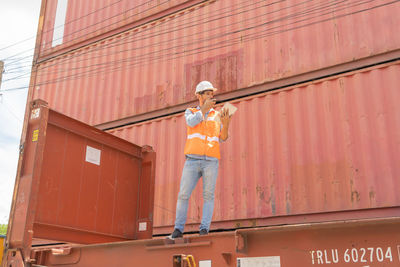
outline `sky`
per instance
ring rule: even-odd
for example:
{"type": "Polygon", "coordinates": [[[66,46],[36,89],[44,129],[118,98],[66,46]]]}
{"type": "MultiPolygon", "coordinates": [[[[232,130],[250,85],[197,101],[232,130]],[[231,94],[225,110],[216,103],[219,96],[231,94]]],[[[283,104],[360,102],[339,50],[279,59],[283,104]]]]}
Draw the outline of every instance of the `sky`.
{"type": "Polygon", "coordinates": [[[33,53],[40,11],[41,0],[0,0],[0,60],[5,61],[5,72],[3,75],[0,91],[0,199],[0,224],[7,224],[10,210],[18,160],[18,155],[19,147],[28,89],[9,91],[3,91],[12,88],[21,87],[29,85],[29,77],[6,81],[4,81],[22,73],[29,72],[32,57],[26,58],[23,62],[17,63],[14,62],[15,58],[8,58],[25,51],[17,57],[24,57],[33,53]]]}

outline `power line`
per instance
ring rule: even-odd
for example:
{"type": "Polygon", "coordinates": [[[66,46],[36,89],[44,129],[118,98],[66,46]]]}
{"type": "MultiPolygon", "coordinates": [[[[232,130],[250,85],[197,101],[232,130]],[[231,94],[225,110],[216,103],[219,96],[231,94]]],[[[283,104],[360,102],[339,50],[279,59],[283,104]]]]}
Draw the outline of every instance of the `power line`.
{"type": "MultiPolygon", "coordinates": [[[[47,81],[46,83],[42,83],[40,84],[53,83],[57,81],[61,81],[66,80],[71,77],[80,78],[79,74],[75,74],[73,75],[65,76],[52,81],[47,81]]],[[[88,73],[98,74],[96,73],[99,73],[95,71],[105,69],[107,68],[99,68],[97,69],[90,70],[84,73],[80,73],[81,75],[83,74],[84,76],[88,73]]],[[[164,56],[157,57],[153,57],[155,56],[147,58],[150,60],[158,59],[164,56]]],[[[145,58],[140,62],[136,62],[135,65],[140,64],[145,60],[147,59],[145,58]]],[[[123,60],[126,61],[130,61],[128,60],[123,60]]],[[[116,62],[111,62],[114,63],[118,63],[116,62]]],[[[268,22],[266,23],[270,23],[272,22],[268,22]]],[[[242,29],[243,30],[238,30],[240,31],[244,30],[242,29]]],[[[116,68],[119,69],[119,68],[120,67],[116,68]]]]}
{"type": "MultiPolygon", "coordinates": [[[[65,34],[61,37],[54,40],[59,40],[69,36],[78,32],[80,32],[84,30],[99,24],[111,19],[115,17],[117,17],[129,11],[139,7],[148,3],[155,0],[151,0],[147,2],[146,2],[122,12],[95,23],[90,25],[86,27],[80,28],[79,30],[72,32],[68,34],[65,34]]],[[[107,25],[108,27],[119,23],[124,20],[133,16],[141,14],[159,6],[170,1],[171,0],[167,0],[154,6],[144,10],[144,11],[131,15],[116,22],[107,25]]],[[[34,49],[31,49],[33,48],[29,49],[4,59],[5,60],[7,60],[13,58],[13,57],[30,51],[34,49]]],[[[63,43],[64,45],[68,43],[78,39],[82,37],[83,36],[80,36],[76,38],[63,43]]],[[[91,32],[85,32],[85,36],[95,32],[99,30],[100,29],[97,29],[91,32]]],[[[40,53],[44,53],[53,48],[52,46],[51,48],[45,49],[40,53]]],[[[33,56],[33,54],[30,55],[25,57],[25,58],[33,56]]]]}
{"type": "MultiPolygon", "coordinates": [[[[115,4],[122,1],[123,0],[118,0],[118,1],[99,9],[94,11],[90,13],[72,20],[68,23],[63,24],[56,27],[54,27],[42,32],[42,34],[44,34],[54,30],[55,29],[62,27],[71,23],[79,20],[87,16],[102,10],[115,4]]],[[[27,52],[34,50],[34,48],[31,48],[13,55],[6,58],[3,60],[8,60],[18,55],[22,55],[27,52]]],[[[33,57],[33,54],[31,54],[29,55],[21,58],[24,59],[32,57],[33,57]]],[[[61,38],[54,39],[57,40],[62,38],[64,37],[59,37],[61,38]]],[[[30,38],[29,39],[29,40],[33,38],[36,38],[34,37],[30,38]]],[[[63,36],[67,36],[69,35],[65,35],[63,36]]],[[[103,21],[105,21],[104,19],[103,21]]]]}
{"type": "MultiPolygon", "coordinates": [[[[123,41],[130,41],[131,37],[128,36],[121,39],[111,42],[104,46],[85,52],[78,54],[76,54],[71,57],[66,58],[61,60],[61,62],[69,61],[75,57],[85,55],[83,54],[92,53],[96,51],[114,47],[121,45],[123,41]],[[115,42],[117,45],[114,46],[115,42]]],[[[183,29],[187,28],[184,23],[179,25],[172,30],[169,27],[167,31],[162,31],[151,33],[150,35],[138,36],[132,38],[143,40],[151,38],[155,36],[158,36],[162,34],[166,34],[183,29]],[[184,26],[180,28],[180,26],[184,26]]],[[[211,19],[206,21],[202,23],[209,23],[221,19],[239,14],[244,12],[235,13],[229,16],[221,17],[221,15],[234,11],[234,9],[224,13],[217,13],[213,16],[208,16],[205,18],[216,17],[216,19],[211,19]]],[[[277,3],[287,1],[285,0],[278,1],[261,6],[262,7],[268,6],[277,3]]],[[[184,21],[188,19],[192,21],[196,17],[204,17],[201,13],[199,16],[192,17],[182,20],[184,21]]],[[[45,68],[48,68],[54,65],[58,64],[59,66],[60,62],[56,62],[58,63],[46,65],[45,68]]],[[[243,7],[246,7],[262,2],[266,2],[263,0],[255,3],[249,4],[243,7]]],[[[24,76],[29,75],[30,71],[25,71],[26,75],[20,75],[19,78],[24,76]]],[[[198,26],[201,22],[188,26],[191,27],[198,26]]],[[[110,55],[110,53],[106,54],[101,53],[103,54],[99,57],[110,55]]],[[[255,8],[243,12],[250,11],[261,7],[255,7],[255,8]]],[[[144,32],[151,30],[150,28],[146,28],[144,32]]],[[[187,37],[185,36],[174,39],[181,39],[187,37]]],[[[219,9],[221,10],[226,9],[231,7],[227,7],[219,9]]],[[[199,33],[195,33],[190,35],[193,36],[199,33]]],[[[236,10],[241,9],[240,5],[236,10]]],[[[13,68],[13,70],[19,69],[21,68],[13,68]]],[[[123,52],[125,50],[120,50],[122,51],[116,53],[123,52]]],[[[273,13],[279,11],[279,10],[272,12],[273,13]]],[[[313,0],[308,0],[307,2],[313,0]]],[[[94,56],[90,58],[95,58],[94,56]]],[[[81,62],[82,60],[77,61],[81,62]]],[[[206,15],[208,14],[203,14],[206,15]]],[[[220,28],[222,27],[217,27],[220,28]]],[[[8,69],[7,72],[8,74],[8,69]]]]}
{"type": "MultiPolygon", "coordinates": [[[[146,36],[132,36],[136,39],[132,40],[138,39],[142,41],[157,36],[159,37],[162,34],[166,34],[171,33],[178,30],[187,29],[202,24],[214,22],[214,21],[230,17],[254,10],[254,9],[269,6],[277,3],[287,1],[285,0],[281,0],[276,2],[271,3],[258,7],[253,8],[249,10],[242,11],[235,14],[231,14],[227,16],[220,16],[221,14],[217,14],[218,16],[216,19],[212,19],[205,21],[201,23],[197,23],[187,26],[179,28],[179,24],[177,28],[171,30],[168,27],[168,30],[163,32],[162,31],[156,32],[146,36]]],[[[159,46],[163,43],[167,43],[181,39],[206,33],[217,29],[222,28],[247,21],[251,20],[274,13],[281,11],[288,8],[292,8],[295,6],[300,5],[314,0],[308,0],[298,4],[269,12],[262,14],[262,15],[245,20],[239,21],[235,23],[231,23],[230,25],[225,25],[201,32],[192,33],[188,35],[168,40],[150,45],[149,47],[159,46]]],[[[124,38],[110,43],[104,46],[82,53],[71,56],[55,63],[44,66],[44,68],[48,68],[55,65],[59,66],[61,62],[70,61],[75,57],[78,57],[88,53],[92,53],[96,51],[101,50],[108,48],[116,47],[122,44],[123,45],[122,41],[130,41],[130,37],[126,37],[124,38]],[[113,46],[114,43],[117,43],[117,45],[113,46]]],[[[133,50],[141,49],[144,47],[140,47],[140,48],[121,50],[114,53],[109,53],[105,54],[103,53],[99,56],[95,56],[85,59],[76,61],[76,63],[100,57],[103,57],[128,51],[133,50]]],[[[81,68],[86,68],[91,65],[88,65],[81,68]]],[[[227,13],[232,11],[228,11],[227,13]]]]}
{"type": "MultiPolygon", "coordinates": [[[[319,21],[310,23],[305,25],[297,26],[291,29],[279,30],[273,32],[267,33],[272,29],[282,27],[282,25],[277,26],[273,28],[264,30],[263,32],[267,32],[265,35],[253,36],[258,33],[249,34],[241,37],[241,40],[234,40],[234,43],[230,40],[220,42],[218,45],[222,45],[217,47],[216,48],[215,44],[199,47],[198,47],[188,51],[192,54],[198,53],[202,53],[223,47],[230,46],[242,41],[249,41],[258,38],[291,30],[297,28],[303,27],[314,24],[319,23],[341,17],[359,13],[367,11],[376,8],[387,5],[392,4],[399,1],[394,1],[369,8],[336,16],[319,21]]],[[[106,69],[102,72],[98,72],[102,68],[92,70],[87,72],[63,77],[59,78],[55,80],[45,81],[36,85],[43,85],[63,81],[75,79],[82,77],[88,77],[87,74],[92,73],[90,77],[94,75],[106,72],[115,71],[119,70],[123,67],[116,67],[113,69],[106,69]],[[81,74],[81,76],[77,75],[81,74]]],[[[150,64],[150,62],[168,56],[172,56],[180,53],[173,53],[171,54],[149,57],[142,60],[142,62],[136,62],[128,65],[127,67],[134,66],[138,65],[143,63],[143,60],[148,60],[150,64]]],[[[284,26],[301,22],[305,21],[310,18],[307,18],[302,20],[294,22],[284,25],[284,26]]],[[[358,5],[374,1],[372,0],[366,1],[356,4],[351,5],[353,6],[358,5]]],[[[330,12],[326,13],[318,15],[312,18],[314,18],[329,14],[330,12]]],[[[350,5],[340,9],[342,10],[348,8],[350,5]]],[[[262,24],[271,23],[272,22],[266,22],[262,24]]],[[[189,55],[186,52],[185,56],[189,55]]],[[[336,9],[335,11],[341,11],[336,9]]],[[[178,56],[172,59],[178,58],[178,56]]]]}
{"type": "MultiPolygon", "coordinates": [[[[21,123],[22,123],[22,121],[12,110],[3,100],[1,103],[0,101],[1,105],[2,103],[3,105],[10,114],[21,123]]],[[[1,98],[1,93],[0,96],[1,98]]]]}
{"type": "MultiPolygon", "coordinates": [[[[98,12],[102,10],[118,3],[122,1],[123,0],[119,0],[115,2],[105,6],[101,8],[84,15],[75,19],[69,21],[56,27],[51,28],[48,30],[43,33],[46,33],[58,28],[69,24],[73,22],[77,21],[90,15],[98,12]]],[[[35,36],[33,36],[28,38],[17,42],[4,47],[0,48],[0,52],[1,51],[6,49],[17,45],[33,39],[37,37],[35,36]]]]}
{"type": "MultiPolygon", "coordinates": [[[[108,20],[110,20],[124,14],[131,10],[138,8],[147,4],[155,0],[151,0],[146,2],[145,2],[138,5],[125,11],[112,16],[83,28],[79,28],[79,29],[75,31],[65,35],[64,36],[54,40],[57,40],[62,39],[66,37],[85,30],[91,27],[95,26],[104,22],[108,20]]],[[[110,26],[119,24],[122,21],[132,17],[138,15],[142,14],[148,11],[158,7],[172,0],[166,0],[163,2],[159,3],[156,5],[126,17],[122,18],[122,19],[107,25],[107,27],[111,27],[110,26]]],[[[83,36],[79,36],[75,38],[68,41],[62,44],[66,44],[82,37],[83,36]]],[[[97,29],[91,32],[84,32],[84,35],[89,35],[99,30],[100,29],[97,29]]],[[[42,51],[40,52],[44,53],[53,48],[49,48],[42,51]]]]}
{"type": "MultiPolygon", "coordinates": [[[[184,21],[187,20],[194,21],[192,20],[198,17],[200,17],[207,16],[208,18],[210,17],[209,14],[202,14],[192,17],[190,17],[186,19],[184,19],[184,21]]],[[[245,7],[257,4],[261,2],[265,2],[265,0],[259,0],[261,1],[251,3],[246,6],[245,7]]],[[[214,12],[219,11],[225,9],[231,8],[231,6],[235,6],[235,4],[232,5],[227,7],[222,8],[219,10],[212,11],[214,12]]],[[[33,55],[32,53],[30,56],[24,57],[19,58],[18,60],[26,59],[28,57],[32,57],[33,55]]],[[[7,67],[8,65],[12,65],[14,64],[19,62],[15,62],[11,63],[7,62],[7,67]]],[[[151,30],[151,28],[147,28],[142,32],[141,33],[151,30]]],[[[275,3],[279,2],[288,1],[286,0],[282,0],[278,1],[273,3],[275,3]]],[[[156,32],[152,34],[157,34],[157,32],[156,32]]],[[[118,43],[123,40],[119,40],[118,43]]],[[[166,22],[168,21],[164,21],[164,23],[166,22]]],[[[105,46],[108,47],[108,46],[109,45],[105,46]]],[[[252,1],[247,1],[250,2],[252,1]]],[[[112,41],[111,44],[113,43],[112,41]]],[[[99,48],[102,49],[104,48],[99,48]]],[[[217,15],[219,15],[218,13],[217,15]]],[[[160,24],[162,24],[161,22],[160,24]]],[[[178,26],[180,26],[179,24],[178,26]]],[[[123,39],[125,39],[124,37],[123,39]]]]}
{"type": "MultiPolygon", "coordinates": [[[[117,63],[123,63],[128,61],[141,59],[146,60],[145,56],[150,56],[159,53],[163,51],[173,50],[173,49],[192,45],[196,43],[207,41],[218,38],[255,28],[269,24],[272,24],[276,22],[283,21],[286,19],[290,19],[300,15],[305,15],[312,14],[311,11],[318,12],[331,6],[339,6],[334,3],[330,5],[325,5],[323,2],[322,7],[314,6],[313,5],[312,9],[304,10],[298,13],[293,14],[273,20],[257,25],[245,28],[222,34],[215,35],[204,39],[196,39],[189,43],[182,44],[157,51],[153,51],[147,54],[144,54],[130,58],[125,58],[121,60],[112,61],[108,61],[103,63],[94,64],[82,67],[71,68],[66,70],[59,70],[52,72],[41,73],[43,74],[37,76],[47,75],[57,73],[74,70],[85,69],[95,66],[102,66],[113,65],[117,63]]],[[[92,70],[82,73],[84,74],[92,72],[102,68],[97,69],[92,70]]],[[[176,39],[163,41],[165,43],[170,43],[176,39]]],[[[200,34],[205,32],[199,32],[194,34],[195,35],[200,34]]],[[[133,49],[134,50],[144,48],[142,47],[133,49]]],[[[347,0],[342,0],[341,3],[345,2],[347,0]]],[[[58,67],[60,62],[57,62],[58,67]]],[[[240,24],[243,21],[239,21],[240,24]]],[[[160,43],[156,44],[160,46],[160,43]]],[[[220,26],[225,27],[226,25],[220,26]]],[[[63,79],[64,77],[58,78],[63,79]]],[[[194,35],[192,34],[189,37],[194,35]]],[[[127,50],[123,51],[126,52],[127,50]]],[[[43,69],[40,70],[43,71],[43,69]]],[[[178,39],[182,38],[177,38],[178,39]]]]}
{"type": "MultiPolygon", "coordinates": [[[[333,18],[329,18],[323,20],[295,27],[285,30],[280,30],[263,35],[256,36],[251,38],[246,38],[250,36],[250,35],[237,38],[237,41],[233,42],[230,40],[220,42],[218,45],[225,43],[225,45],[218,46],[212,45],[207,45],[202,47],[198,47],[191,50],[185,50],[185,56],[192,55],[200,53],[208,52],[212,50],[218,49],[236,44],[242,42],[243,40],[248,41],[271,35],[280,33],[299,28],[319,23],[326,21],[332,20],[333,18]],[[207,50],[200,50],[205,49],[207,50]],[[193,53],[186,53],[191,52],[193,53]]],[[[127,65],[132,66],[142,65],[145,60],[149,60],[149,62],[161,59],[166,56],[172,56],[178,53],[171,53],[167,55],[162,55],[157,57],[147,58],[142,61],[127,65]]],[[[377,6],[363,10],[346,14],[345,15],[335,16],[334,18],[337,18],[358,13],[373,9],[379,7],[394,3],[395,1],[377,6]]],[[[108,72],[113,71],[112,72],[120,70],[123,67],[117,67],[113,69],[108,69],[102,68],[106,71],[100,72],[103,73],[108,72]]],[[[167,59],[169,60],[176,59],[182,56],[177,56],[177,57],[167,59]]],[[[364,3],[373,1],[372,0],[364,2],[364,3]]],[[[276,28],[281,27],[282,25],[275,27],[276,28]]],[[[297,23],[305,20],[294,22],[297,23]]],[[[98,74],[98,72],[95,72],[94,75],[98,74]]],[[[323,15],[329,14],[328,12],[323,15]]],[[[81,78],[78,75],[77,78],[81,78]]],[[[67,80],[70,77],[66,77],[67,80]]],[[[289,25],[295,23],[290,23],[289,25]]],[[[86,73],[90,73],[89,71],[86,73]]],[[[88,76],[84,75],[82,77],[84,76],[88,76]]]]}
{"type": "MultiPolygon", "coordinates": [[[[108,20],[125,13],[136,8],[138,8],[153,1],[154,0],[150,0],[150,1],[145,2],[135,6],[123,12],[119,13],[104,20],[102,20],[94,24],[92,24],[87,27],[82,28],[76,31],[69,34],[67,34],[60,38],[65,38],[65,37],[81,31],[90,27],[108,20]]],[[[131,15],[123,19],[131,18],[130,17],[134,16],[139,15],[152,9],[157,7],[170,1],[171,0],[167,0],[165,1],[160,3],[156,5],[137,13],[131,15]]],[[[26,56],[19,59],[19,60],[15,60],[11,62],[12,63],[7,62],[6,66],[13,65],[19,63],[19,61],[23,59],[28,59],[33,57],[33,54],[26,56]]],[[[28,75],[30,75],[30,71],[28,70],[24,74],[17,77],[14,77],[7,80],[13,80],[16,78],[22,78],[28,75]]],[[[5,59],[5,60],[13,58],[15,56],[20,55],[24,53],[33,50],[31,49],[24,51],[9,57],[5,59]]],[[[21,68],[23,67],[14,67],[16,68],[12,68],[12,70],[16,70],[14,69],[20,70],[16,73],[22,73],[21,68]]],[[[114,23],[108,25],[108,26],[119,23],[121,20],[114,23]]],[[[71,41],[72,41],[79,38],[80,37],[70,40],[71,41]]],[[[27,66],[28,69],[31,65],[31,64],[27,66]]],[[[113,4],[120,2],[121,0],[118,1],[113,4]]],[[[41,52],[48,51],[46,50],[45,50],[41,52]]],[[[79,19],[82,18],[81,16],[79,19]]],[[[91,32],[87,33],[90,34],[91,32]]],[[[7,73],[9,73],[8,70],[7,73]]],[[[112,5],[107,5],[110,6],[112,5]]]]}
{"type": "MultiPolygon", "coordinates": [[[[61,65],[59,64],[66,61],[69,62],[75,57],[80,57],[87,53],[92,53],[97,50],[102,50],[111,47],[116,47],[107,45],[97,49],[88,51],[80,54],[77,53],[69,57],[56,62],[57,63],[45,65],[41,70],[42,72],[44,68],[48,68],[54,65],[61,65]]],[[[138,48],[124,50],[120,50],[116,52],[110,53],[104,54],[106,53],[101,53],[101,55],[82,59],[73,62],[76,63],[100,57],[110,56],[111,55],[133,50],[142,49],[143,47],[138,48]]],[[[58,73],[68,71],[75,69],[85,69],[90,67],[94,65],[91,65],[86,65],[82,67],[78,67],[67,69],[59,69],[53,72],[49,72],[39,75],[40,76],[45,74],[54,73],[58,73]]],[[[166,43],[174,41],[178,39],[182,39],[188,37],[188,35],[168,40],[162,42],[156,43],[150,45],[151,47],[155,47],[159,46],[163,43],[166,43]]],[[[118,63],[118,61],[109,61],[95,65],[108,65],[114,63],[118,63]]],[[[205,33],[204,31],[203,32],[199,32],[189,35],[194,36],[200,34],[205,33]]],[[[148,38],[139,38],[143,36],[137,36],[141,41],[148,38]]],[[[122,41],[123,40],[119,40],[117,46],[121,45],[122,41]]],[[[225,27],[231,25],[223,25],[217,28],[225,27]]],[[[23,74],[18,77],[23,77],[23,74]]],[[[150,38],[155,35],[147,37],[150,38]]],[[[240,24],[243,21],[239,21],[240,24]]],[[[210,31],[215,30],[214,28],[210,31]]],[[[172,31],[166,32],[169,33],[172,31]]],[[[266,14],[260,15],[262,16],[266,14]]],[[[159,33],[164,34],[165,33],[159,33]]],[[[237,14],[232,14],[235,15],[237,14]]],[[[209,22],[211,21],[206,21],[209,22]]]]}
{"type": "MultiPolygon", "coordinates": [[[[185,56],[193,55],[231,46],[240,43],[244,41],[249,41],[271,35],[291,30],[295,28],[299,28],[315,24],[321,22],[321,21],[314,23],[309,23],[309,24],[296,27],[286,30],[273,32],[270,34],[263,35],[254,37],[249,39],[245,39],[247,36],[236,38],[236,41],[232,42],[232,40],[224,41],[217,43],[222,46],[207,45],[190,50],[185,50],[185,56]],[[207,50],[201,50],[205,48],[207,50]],[[186,53],[190,51],[192,53],[186,53]],[[221,44],[226,43],[223,45],[221,44]]],[[[73,79],[78,79],[82,77],[92,77],[98,74],[114,72],[122,69],[122,67],[116,67],[113,69],[100,68],[95,70],[96,71],[89,76],[86,75],[93,71],[86,72],[85,75],[78,76],[78,74],[60,78],[60,79],[52,81],[47,81],[38,85],[44,85],[48,83],[54,83],[60,81],[72,80],[73,79]],[[103,71],[97,71],[99,70],[105,70],[103,71]]],[[[148,59],[148,64],[157,60],[159,60],[166,56],[172,56],[177,53],[172,53],[168,55],[157,56],[159,57],[148,58],[142,61],[133,63],[128,65],[128,67],[143,66],[148,59]]],[[[175,56],[177,57],[165,59],[170,60],[177,59],[183,56],[175,56]]],[[[322,22],[334,19],[330,18],[322,21],[322,22]]],[[[333,18],[343,17],[341,16],[337,16],[333,18]]]]}

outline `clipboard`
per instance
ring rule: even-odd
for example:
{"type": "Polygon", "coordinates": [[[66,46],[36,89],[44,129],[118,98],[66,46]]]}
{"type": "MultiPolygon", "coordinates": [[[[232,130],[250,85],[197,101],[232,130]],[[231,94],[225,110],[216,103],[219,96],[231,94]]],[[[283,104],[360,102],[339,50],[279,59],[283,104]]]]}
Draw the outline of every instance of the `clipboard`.
{"type": "MultiPolygon", "coordinates": [[[[225,108],[228,109],[229,116],[231,116],[237,111],[237,107],[236,107],[228,102],[226,103],[225,103],[223,107],[222,106],[221,110],[225,108]]],[[[220,114],[217,115],[215,120],[220,123],[221,122],[220,119],[220,114]]]]}
{"type": "Polygon", "coordinates": [[[222,108],[223,109],[228,109],[229,115],[230,116],[231,116],[237,111],[237,107],[236,107],[228,102],[227,103],[226,102],[222,108]]]}

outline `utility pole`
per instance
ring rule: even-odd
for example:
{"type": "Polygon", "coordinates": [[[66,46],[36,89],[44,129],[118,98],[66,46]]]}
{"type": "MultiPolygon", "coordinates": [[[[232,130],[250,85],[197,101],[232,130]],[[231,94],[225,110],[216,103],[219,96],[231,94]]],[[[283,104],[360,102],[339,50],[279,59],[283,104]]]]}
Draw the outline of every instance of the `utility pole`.
{"type": "Polygon", "coordinates": [[[4,68],[4,62],[2,61],[0,61],[0,88],[1,90],[2,76],[4,68]]]}

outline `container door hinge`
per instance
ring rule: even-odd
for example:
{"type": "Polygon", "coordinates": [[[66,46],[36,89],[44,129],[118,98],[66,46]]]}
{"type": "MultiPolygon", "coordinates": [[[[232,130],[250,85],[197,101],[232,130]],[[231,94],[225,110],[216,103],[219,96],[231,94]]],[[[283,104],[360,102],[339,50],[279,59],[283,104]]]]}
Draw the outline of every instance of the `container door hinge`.
{"type": "Polygon", "coordinates": [[[25,143],[22,143],[21,145],[20,143],[19,150],[20,155],[22,155],[24,151],[24,147],[25,143]]]}

